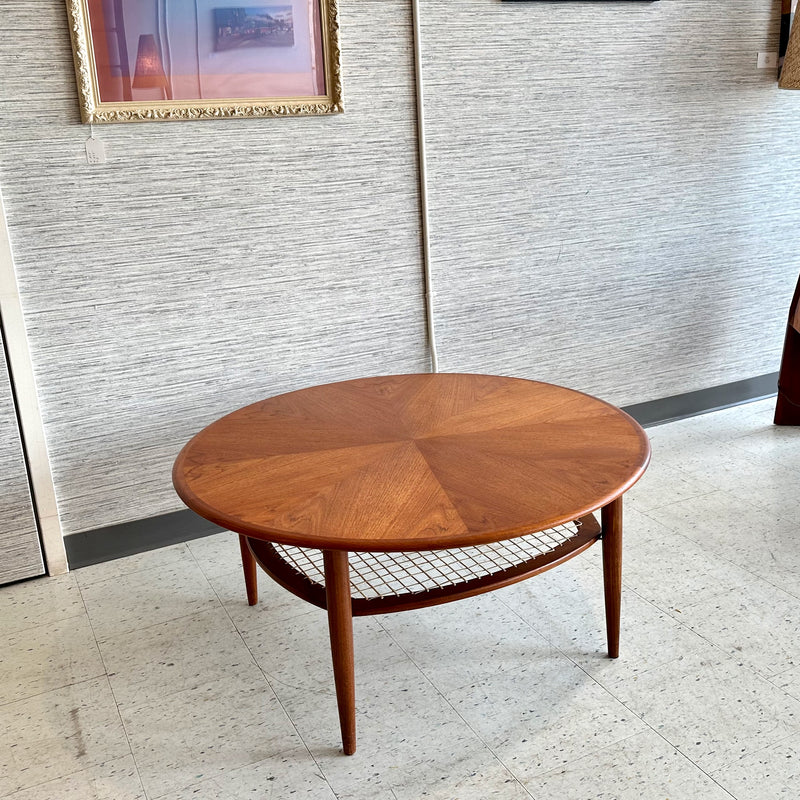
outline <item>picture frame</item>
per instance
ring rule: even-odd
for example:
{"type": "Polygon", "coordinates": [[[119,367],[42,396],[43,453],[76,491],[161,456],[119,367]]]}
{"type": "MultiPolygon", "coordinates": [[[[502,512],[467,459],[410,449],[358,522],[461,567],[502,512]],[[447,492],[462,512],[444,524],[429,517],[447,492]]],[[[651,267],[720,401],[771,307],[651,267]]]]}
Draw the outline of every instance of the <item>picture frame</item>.
{"type": "Polygon", "coordinates": [[[337,0],[66,0],[82,123],[106,123],[334,114],[343,111],[337,0]]]}

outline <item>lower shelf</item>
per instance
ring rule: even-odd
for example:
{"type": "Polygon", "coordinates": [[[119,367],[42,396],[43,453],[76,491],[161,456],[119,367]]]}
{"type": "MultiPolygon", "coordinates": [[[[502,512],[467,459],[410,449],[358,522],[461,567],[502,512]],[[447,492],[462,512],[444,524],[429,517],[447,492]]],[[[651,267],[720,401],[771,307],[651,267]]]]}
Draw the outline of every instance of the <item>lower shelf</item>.
{"type": "MultiPolygon", "coordinates": [[[[391,553],[351,552],[349,557],[353,615],[358,616],[406,610],[455,600],[509,585],[551,568],[585,550],[600,537],[601,527],[592,514],[568,524],[496,543],[444,550],[391,553]]],[[[285,545],[249,538],[249,547],[259,565],[277,582],[301,598],[321,608],[327,607],[322,550],[285,545]]]]}

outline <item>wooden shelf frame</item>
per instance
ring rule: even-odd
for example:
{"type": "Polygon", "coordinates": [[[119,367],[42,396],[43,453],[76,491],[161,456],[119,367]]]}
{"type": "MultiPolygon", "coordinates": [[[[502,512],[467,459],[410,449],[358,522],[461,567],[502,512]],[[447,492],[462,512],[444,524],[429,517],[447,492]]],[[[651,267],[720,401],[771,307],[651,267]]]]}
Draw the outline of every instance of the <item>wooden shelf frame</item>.
{"type": "MultiPolygon", "coordinates": [[[[575,521],[572,525],[526,535],[498,543],[473,547],[388,554],[369,552],[350,552],[349,556],[352,616],[363,616],[415,609],[457,600],[497,589],[523,580],[559,565],[581,553],[601,538],[601,526],[593,515],[589,514],[575,521]],[[421,571],[428,564],[427,583],[434,584],[429,588],[418,588],[407,591],[391,589],[384,580],[384,587],[373,586],[372,596],[364,596],[364,581],[356,578],[367,572],[389,575],[394,569],[398,583],[408,583],[408,563],[421,571]],[[441,553],[448,554],[454,577],[458,567],[459,553],[464,570],[450,582],[442,580],[441,553]],[[475,554],[472,550],[486,554],[485,563],[504,561],[507,566],[493,570],[474,568],[475,554]],[[531,557],[519,558],[526,550],[537,553],[531,557]],[[548,549],[547,539],[553,544],[548,549]]],[[[255,538],[241,537],[255,560],[272,579],[300,598],[322,609],[327,609],[326,588],[324,582],[323,551],[281,545],[255,538]],[[302,550],[310,554],[304,559],[295,552],[302,550]]]]}

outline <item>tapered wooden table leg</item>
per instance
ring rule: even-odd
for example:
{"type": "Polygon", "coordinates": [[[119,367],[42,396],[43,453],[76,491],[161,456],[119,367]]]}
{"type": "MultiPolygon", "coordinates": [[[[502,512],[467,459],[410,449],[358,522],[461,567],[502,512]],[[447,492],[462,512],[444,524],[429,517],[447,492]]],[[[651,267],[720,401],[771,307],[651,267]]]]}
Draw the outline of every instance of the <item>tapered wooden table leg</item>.
{"type": "Polygon", "coordinates": [[[247,537],[243,535],[239,535],[239,539],[244,576],[248,601],[249,605],[255,605],[258,601],[257,572],[257,564],[253,555],[249,548],[247,537]]]}
{"type": "Polygon", "coordinates": [[[352,620],[352,607],[350,587],[348,552],[325,550],[323,554],[328,618],[335,685],[344,753],[348,755],[354,754],[356,749],[355,695],[354,662],[352,620]]]}
{"type": "Polygon", "coordinates": [[[622,498],[621,496],[601,509],[604,588],[608,650],[610,658],[617,658],[619,653],[620,618],[622,575],[622,498]]]}

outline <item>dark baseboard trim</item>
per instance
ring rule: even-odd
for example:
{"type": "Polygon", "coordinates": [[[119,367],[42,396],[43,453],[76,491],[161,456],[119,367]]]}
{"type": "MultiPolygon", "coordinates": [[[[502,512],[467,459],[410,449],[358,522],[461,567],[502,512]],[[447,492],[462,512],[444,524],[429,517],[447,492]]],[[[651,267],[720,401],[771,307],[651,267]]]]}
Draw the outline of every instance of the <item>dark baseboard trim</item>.
{"type": "Polygon", "coordinates": [[[159,516],[106,527],[71,535],[64,538],[69,568],[73,569],[107,561],[215,534],[224,530],[187,509],[159,516]]]}
{"type": "Polygon", "coordinates": [[[624,410],[645,427],[662,424],[777,395],[778,372],[775,372],[727,384],[651,401],[625,406],[624,410]]]}
{"type": "MultiPolygon", "coordinates": [[[[224,530],[188,510],[65,536],[65,544],[69,566],[73,569],[215,534],[224,530]]],[[[777,393],[777,372],[724,385],[624,407],[625,411],[646,427],[665,423],[772,396],[777,393]]]]}

